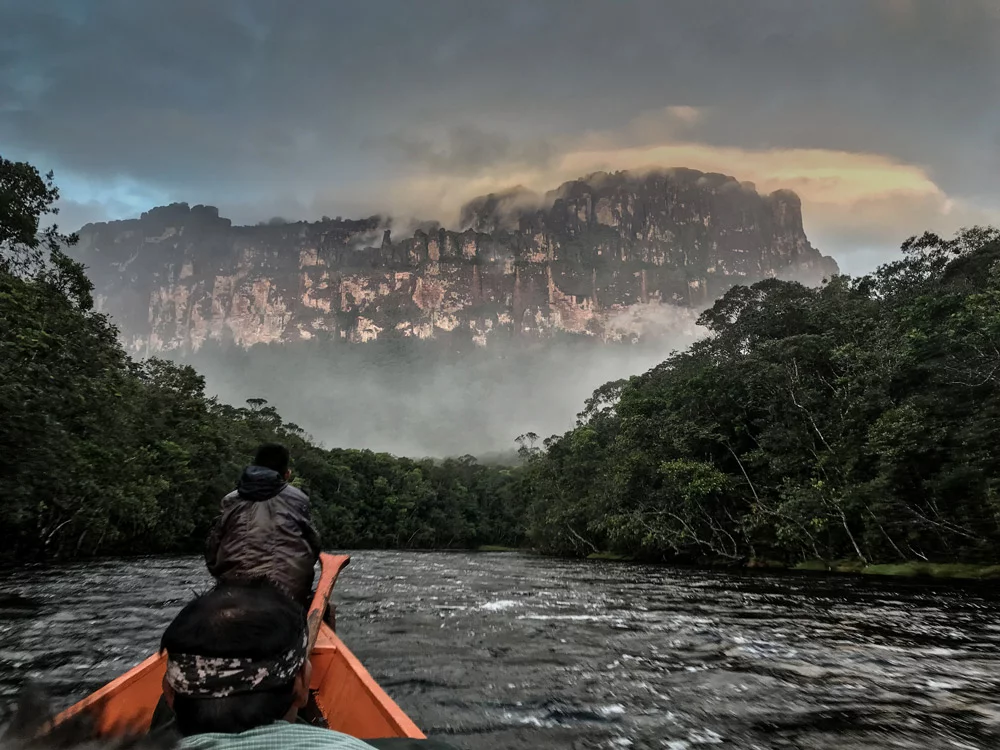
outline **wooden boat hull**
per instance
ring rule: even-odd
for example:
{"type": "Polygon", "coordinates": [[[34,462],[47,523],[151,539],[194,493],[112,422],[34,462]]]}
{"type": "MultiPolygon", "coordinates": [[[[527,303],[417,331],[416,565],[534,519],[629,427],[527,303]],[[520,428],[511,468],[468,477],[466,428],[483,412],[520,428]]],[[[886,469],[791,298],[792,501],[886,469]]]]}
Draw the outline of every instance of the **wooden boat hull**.
{"type": "MultiPolygon", "coordinates": [[[[339,573],[349,563],[350,557],[323,554],[320,559],[322,570],[309,614],[312,671],[311,688],[316,708],[329,728],[363,739],[388,738],[392,737],[421,739],[426,737],[375,681],[359,661],[324,620],[330,595],[339,573]]],[[[85,711],[92,714],[99,736],[110,736],[147,731],[162,692],[162,683],[166,667],[166,655],[158,654],[150,657],[126,673],[60,714],[53,722],[58,724],[85,711]]]]}

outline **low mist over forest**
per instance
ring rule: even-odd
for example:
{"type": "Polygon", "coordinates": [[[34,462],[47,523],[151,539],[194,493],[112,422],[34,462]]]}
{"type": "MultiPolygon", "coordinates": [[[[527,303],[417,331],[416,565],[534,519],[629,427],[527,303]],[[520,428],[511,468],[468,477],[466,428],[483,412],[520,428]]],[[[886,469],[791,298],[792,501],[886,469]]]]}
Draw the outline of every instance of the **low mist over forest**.
{"type": "Polygon", "coordinates": [[[657,560],[739,564],[766,562],[782,565],[849,558],[863,564],[909,561],[997,563],[1000,406],[1000,231],[976,227],[947,240],[929,233],[904,243],[902,258],[860,278],[837,276],[818,288],[775,278],[733,287],[697,317],[709,334],[676,353],[576,339],[499,348],[439,339],[295,344],[197,352],[234,391],[259,387],[285,394],[294,420],[259,395],[239,407],[212,397],[197,369],[157,358],[131,359],[108,317],[94,310],[93,287],[82,266],[63,252],[77,240],[40,226],[59,194],[54,184],[26,162],[0,161],[0,405],[0,458],[8,484],[0,518],[8,542],[0,555],[13,560],[66,558],[133,551],[197,551],[222,497],[258,443],[278,440],[291,447],[297,484],[309,493],[316,522],[328,547],[468,548],[484,544],[527,545],[551,553],[584,556],[605,551],[657,560]],[[462,455],[445,460],[400,458],[364,449],[364,441],[384,441],[407,451],[462,455]],[[514,462],[479,462],[470,451],[501,451],[516,434],[518,450],[514,462]],[[344,446],[319,446],[300,422],[344,446]],[[657,364],[636,377],[622,377],[657,360],[657,364]],[[599,377],[613,378],[582,397],[599,377]]]}
{"type": "Polygon", "coordinates": [[[408,457],[514,454],[516,437],[528,431],[547,436],[570,428],[585,399],[602,383],[639,374],[663,360],[674,349],[683,349],[696,337],[693,311],[677,310],[677,320],[688,318],[688,325],[672,336],[641,344],[603,343],[577,337],[558,337],[546,342],[494,344],[486,349],[470,345],[456,347],[452,341],[394,340],[364,344],[305,342],[282,345],[258,345],[246,350],[209,344],[194,354],[175,359],[192,365],[206,378],[206,391],[229,403],[239,404],[251,397],[264,397],[284,415],[326,446],[368,448],[408,457]]]}
{"type": "Polygon", "coordinates": [[[760,194],[754,185],[723,174],[679,168],[589,174],[529,200],[517,190],[482,196],[466,205],[458,228],[409,225],[382,216],[237,226],[211,206],[178,203],[145,211],[136,219],[87,225],[70,251],[94,279],[97,310],[112,316],[127,351],[138,357],[157,356],[193,364],[206,378],[208,392],[231,404],[262,396],[325,445],[366,447],[401,455],[436,456],[511,451],[513,438],[526,431],[546,434],[570,428],[582,402],[601,383],[641,373],[700,336],[696,316],[733,285],[774,277],[816,285],[839,272],[836,262],[811,245],[804,231],[801,200],[788,189],[760,194]]]}

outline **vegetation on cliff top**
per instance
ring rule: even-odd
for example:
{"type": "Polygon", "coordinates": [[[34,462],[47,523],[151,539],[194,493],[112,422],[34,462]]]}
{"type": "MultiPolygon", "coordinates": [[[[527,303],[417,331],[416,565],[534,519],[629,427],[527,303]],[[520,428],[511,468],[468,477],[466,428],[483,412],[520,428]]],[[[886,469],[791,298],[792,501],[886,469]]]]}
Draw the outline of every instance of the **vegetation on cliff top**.
{"type": "Polygon", "coordinates": [[[538,444],[537,435],[522,436],[520,467],[483,466],[470,457],[442,461],[404,459],[362,450],[321,448],[259,398],[237,408],[206,397],[203,380],[193,368],[153,359],[138,363],[127,358],[108,319],[93,310],[85,271],[59,250],[74,239],[39,227],[59,194],[33,167],[0,159],[0,473],[5,481],[0,516],[5,542],[0,559],[20,561],[101,554],[199,550],[219,503],[257,443],[278,439],[291,447],[297,481],[313,498],[314,515],[329,547],[459,547],[532,545],[548,553],[701,562],[769,560],[785,566],[854,559],[871,572],[926,575],[1000,561],[1000,231],[971,229],[948,241],[930,234],[905,243],[903,258],[857,280],[839,276],[818,290],[774,279],[730,291],[700,318],[712,335],[639,377],[605,384],[587,402],[574,429],[538,444]]]}

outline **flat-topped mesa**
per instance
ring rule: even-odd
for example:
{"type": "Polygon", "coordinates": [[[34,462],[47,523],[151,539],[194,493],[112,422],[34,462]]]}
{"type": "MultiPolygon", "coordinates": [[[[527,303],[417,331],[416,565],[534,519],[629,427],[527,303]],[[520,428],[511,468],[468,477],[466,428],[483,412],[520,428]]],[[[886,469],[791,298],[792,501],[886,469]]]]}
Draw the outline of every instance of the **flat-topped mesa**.
{"type": "Polygon", "coordinates": [[[604,340],[636,337],[623,313],[644,305],[704,306],[732,285],[777,275],[815,284],[838,271],[835,262],[812,247],[803,232],[800,200],[788,190],[761,197],[752,185],[721,175],[678,169],[640,173],[597,173],[564,185],[542,197],[521,188],[476,199],[462,210],[463,231],[427,228],[404,239],[393,238],[390,222],[378,216],[363,219],[234,226],[213,207],[178,204],[154,209],[133,220],[86,225],[74,254],[89,265],[100,308],[114,317],[131,352],[144,355],[173,349],[194,350],[210,339],[243,346],[325,337],[361,342],[388,337],[465,336],[484,346],[496,336],[544,337],[562,331],[604,340]]]}

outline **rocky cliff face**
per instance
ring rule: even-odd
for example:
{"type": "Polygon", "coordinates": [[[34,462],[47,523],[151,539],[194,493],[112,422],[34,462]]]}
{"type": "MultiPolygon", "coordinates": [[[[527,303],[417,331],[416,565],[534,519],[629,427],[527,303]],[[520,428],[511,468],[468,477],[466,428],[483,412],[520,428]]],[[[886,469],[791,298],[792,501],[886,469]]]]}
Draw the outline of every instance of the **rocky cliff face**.
{"type": "Polygon", "coordinates": [[[750,185],[724,176],[681,169],[644,174],[600,173],[565,185],[543,197],[517,190],[472,201],[462,213],[463,231],[421,231],[397,240],[379,216],[357,221],[329,220],[273,226],[234,226],[213,207],[178,204],[154,209],[133,220],[87,225],[74,254],[90,267],[99,307],[116,320],[128,348],[139,356],[174,350],[193,351],[210,339],[243,346],[326,337],[364,343],[378,338],[464,336],[484,346],[494,337],[543,337],[559,331],[609,340],[656,334],[648,325],[650,311],[705,305],[732,285],[772,276],[793,277],[813,284],[838,271],[835,263],[812,247],[803,232],[800,199],[784,190],[763,197],[750,185]]]}

